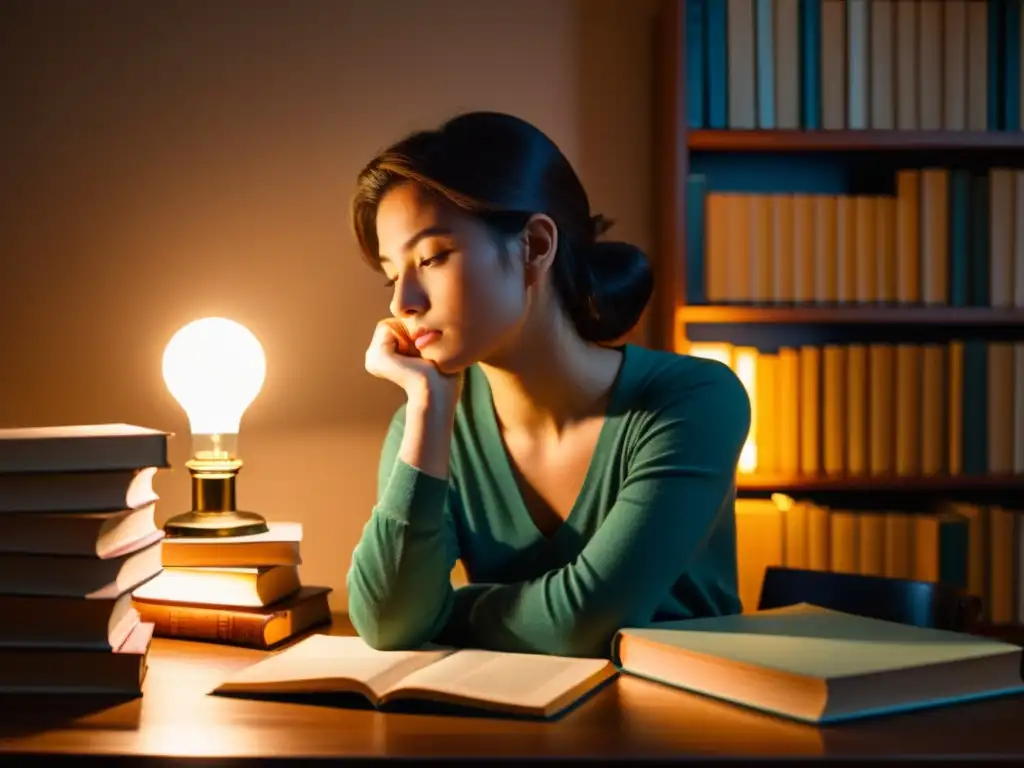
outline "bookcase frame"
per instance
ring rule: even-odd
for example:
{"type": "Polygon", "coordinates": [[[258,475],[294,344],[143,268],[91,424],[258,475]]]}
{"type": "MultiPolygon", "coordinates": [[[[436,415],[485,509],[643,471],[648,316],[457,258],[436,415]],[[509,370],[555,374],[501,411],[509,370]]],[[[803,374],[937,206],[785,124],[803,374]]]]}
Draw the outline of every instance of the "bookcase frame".
{"type": "MultiPolygon", "coordinates": [[[[797,152],[886,153],[905,151],[1008,152],[1024,158],[1024,132],[869,130],[689,130],[686,97],[685,0],[662,0],[655,26],[654,95],[654,164],[656,199],[655,299],[650,332],[652,346],[679,351],[685,348],[687,326],[706,324],[910,326],[1000,330],[1024,339],[1024,310],[1011,308],[961,307],[813,306],[687,305],[686,192],[691,153],[797,152]]],[[[738,475],[738,494],[742,497],[767,497],[776,492],[825,504],[863,508],[897,501],[909,507],[925,506],[939,498],[1012,507],[1021,505],[1024,494],[1024,475],[824,478],[738,475]]]]}

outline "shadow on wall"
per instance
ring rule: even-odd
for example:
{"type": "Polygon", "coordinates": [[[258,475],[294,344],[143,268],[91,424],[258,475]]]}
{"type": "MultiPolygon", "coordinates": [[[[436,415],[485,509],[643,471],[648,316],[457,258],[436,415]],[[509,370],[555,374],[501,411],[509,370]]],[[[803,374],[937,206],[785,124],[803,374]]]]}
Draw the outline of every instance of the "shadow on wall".
{"type": "MultiPolygon", "coordinates": [[[[590,196],[594,213],[603,213],[616,222],[606,238],[632,242],[647,253],[653,264],[654,233],[652,136],[653,23],[658,4],[655,0],[578,0],[578,39],[579,169],[590,196]]],[[[650,304],[640,322],[626,340],[641,345],[648,344],[647,319],[652,309],[650,304]]]]}

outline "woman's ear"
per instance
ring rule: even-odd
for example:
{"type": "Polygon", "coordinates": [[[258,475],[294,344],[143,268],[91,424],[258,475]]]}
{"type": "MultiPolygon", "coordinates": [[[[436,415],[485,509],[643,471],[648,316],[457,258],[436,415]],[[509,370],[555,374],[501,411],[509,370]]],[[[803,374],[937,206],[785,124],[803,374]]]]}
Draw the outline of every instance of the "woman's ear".
{"type": "Polygon", "coordinates": [[[545,214],[535,214],[529,220],[524,228],[521,236],[524,247],[523,251],[524,259],[524,275],[528,285],[536,284],[550,268],[556,254],[558,245],[558,230],[553,220],[545,214]]]}

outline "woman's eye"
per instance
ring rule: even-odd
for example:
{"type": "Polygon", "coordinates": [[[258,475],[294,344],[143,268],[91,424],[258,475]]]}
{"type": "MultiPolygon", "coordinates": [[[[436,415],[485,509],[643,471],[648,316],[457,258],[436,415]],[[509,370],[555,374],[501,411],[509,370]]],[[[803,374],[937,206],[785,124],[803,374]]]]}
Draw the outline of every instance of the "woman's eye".
{"type": "Polygon", "coordinates": [[[392,279],[387,279],[384,284],[386,288],[393,288],[397,282],[397,278],[390,278],[392,279]]]}
{"type": "Polygon", "coordinates": [[[443,263],[451,253],[451,251],[444,251],[432,257],[419,262],[421,267],[426,267],[438,265],[443,263]]]}

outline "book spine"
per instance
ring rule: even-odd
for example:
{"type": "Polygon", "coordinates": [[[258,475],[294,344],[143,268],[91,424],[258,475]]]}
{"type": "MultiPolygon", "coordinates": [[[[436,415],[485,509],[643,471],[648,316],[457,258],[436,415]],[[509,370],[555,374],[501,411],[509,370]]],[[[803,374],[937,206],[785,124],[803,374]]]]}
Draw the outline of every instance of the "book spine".
{"type": "Polygon", "coordinates": [[[249,613],[222,608],[158,604],[133,600],[133,604],[140,615],[141,621],[155,624],[154,634],[163,637],[216,641],[231,644],[261,648],[266,647],[265,628],[275,615],[249,613]]]}
{"type": "Polygon", "coordinates": [[[707,59],[704,48],[705,39],[706,12],[704,0],[690,0],[686,5],[685,16],[686,72],[687,114],[688,124],[691,129],[700,129],[706,126],[706,107],[707,103],[704,85],[706,81],[705,64],[707,59]]]}

